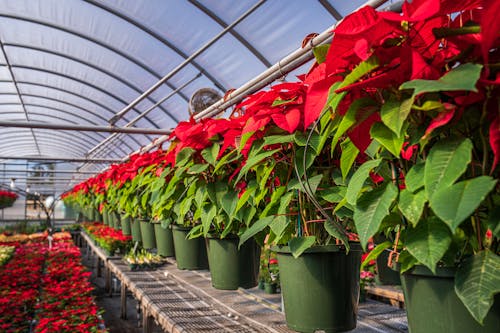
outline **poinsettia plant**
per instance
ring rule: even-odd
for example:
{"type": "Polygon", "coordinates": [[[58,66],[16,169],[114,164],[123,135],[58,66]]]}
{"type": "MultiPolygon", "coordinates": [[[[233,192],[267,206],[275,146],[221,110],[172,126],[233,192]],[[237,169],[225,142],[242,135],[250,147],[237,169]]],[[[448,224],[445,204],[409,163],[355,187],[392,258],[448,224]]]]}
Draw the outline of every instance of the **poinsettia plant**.
{"type": "Polygon", "coordinates": [[[390,247],[403,272],[418,264],[426,265],[433,273],[439,267],[457,267],[455,282],[456,293],[477,321],[482,322],[499,290],[499,208],[498,162],[500,157],[499,63],[500,59],[498,25],[494,19],[500,12],[498,3],[478,1],[431,1],[423,0],[403,4],[403,14],[377,12],[368,6],[348,16],[337,28],[330,49],[312,71],[321,76],[323,84],[329,82],[328,89],[318,84],[314,93],[323,98],[325,107],[317,112],[309,138],[319,134],[321,142],[327,142],[332,152],[341,147],[340,166],[343,180],[347,185],[345,196],[335,208],[344,207],[350,209],[362,245],[366,246],[370,238],[381,232],[394,239],[378,246],[375,253],[390,247]]]}
{"type": "Polygon", "coordinates": [[[18,197],[18,196],[16,193],[8,191],[0,190],[0,209],[5,209],[3,208],[11,207],[14,203],[18,197]]]}

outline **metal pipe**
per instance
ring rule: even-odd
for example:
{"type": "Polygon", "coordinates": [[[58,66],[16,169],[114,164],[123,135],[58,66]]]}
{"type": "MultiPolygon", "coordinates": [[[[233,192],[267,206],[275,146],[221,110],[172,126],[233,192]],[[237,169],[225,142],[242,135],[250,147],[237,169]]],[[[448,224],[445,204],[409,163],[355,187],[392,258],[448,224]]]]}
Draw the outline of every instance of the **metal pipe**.
{"type": "Polygon", "coordinates": [[[158,129],[136,128],[113,127],[111,126],[92,126],[78,125],[46,123],[37,122],[29,121],[24,122],[16,121],[0,121],[0,127],[26,128],[35,129],[48,129],[63,130],[78,131],[101,132],[121,133],[136,134],[156,134],[163,135],[171,132],[167,130],[158,129]]]}
{"type": "MultiPolygon", "coordinates": [[[[98,172],[83,171],[73,170],[75,171],[69,170],[38,170],[30,169],[28,170],[5,170],[5,173],[28,173],[32,172],[51,173],[71,174],[95,174],[98,172]]],[[[20,164],[15,164],[18,165],[20,164]]]]}
{"type": "Polygon", "coordinates": [[[117,163],[122,161],[119,159],[99,158],[101,159],[91,158],[81,158],[73,157],[51,156],[8,156],[0,155],[0,160],[16,160],[39,161],[57,161],[74,162],[97,163],[103,163],[101,164],[110,163],[117,163]]]}
{"type": "MultiPolygon", "coordinates": [[[[134,124],[139,120],[148,114],[154,109],[167,100],[173,96],[178,92],[183,89],[191,83],[203,75],[199,72],[196,76],[177,88],[143,112],[124,126],[126,129],[134,124]]],[[[86,155],[90,155],[102,146],[117,136],[117,134],[112,134],[99,143],[95,147],[88,151],[86,155]]]]}
{"type": "Polygon", "coordinates": [[[176,67],[138,97],[123,109],[114,115],[108,122],[112,125],[116,123],[116,122],[141,101],[157,89],[164,83],[169,79],[176,74],[187,65],[194,59],[208,48],[223,36],[235,26],[238,24],[263,4],[267,0],[261,0],[239,17],[233,22],[229,25],[213,38],[192,54],[176,67]]]}
{"type": "MultiPolygon", "coordinates": [[[[235,104],[244,99],[249,94],[263,88],[269,83],[295,69],[308,61],[312,60],[314,56],[312,50],[315,46],[326,43],[331,41],[333,37],[332,30],[342,21],[340,21],[324,31],[309,42],[304,48],[300,48],[283,58],[275,64],[234,91],[224,98],[218,101],[209,107],[194,116],[197,120],[215,115],[222,112],[227,108],[235,104]]],[[[151,143],[134,152],[132,154],[151,150],[168,139],[169,135],[165,135],[158,138],[151,143]]],[[[371,0],[362,5],[358,9],[365,6],[369,6],[377,8],[389,0],[371,0]]],[[[125,157],[122,161],[126,161],[129,157],[125,157]]]]}

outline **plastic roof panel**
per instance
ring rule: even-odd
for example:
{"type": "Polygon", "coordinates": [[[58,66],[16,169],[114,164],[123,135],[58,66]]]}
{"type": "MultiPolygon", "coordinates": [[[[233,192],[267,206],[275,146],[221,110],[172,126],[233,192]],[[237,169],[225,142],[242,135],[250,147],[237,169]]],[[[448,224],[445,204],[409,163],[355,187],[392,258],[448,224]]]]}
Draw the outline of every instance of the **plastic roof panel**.
{"type": "MultiPolygon", "coordinates": [[[[203,88],[213,88],[222,95],[230,88],[237,88],[298,48],[306,35],[326,30],[336,22],[338,14],[346,15],[365,1],[323,0],[250,0],[244,1],[222,0],[64,0],[0,0],[0,120],[32,121],[50,123],[106,126],[114,115],[122,110],[165,75],[170,74],[167,81],[128,112],[116,125],[122,127],[166,96],[173,95],[131,126],[145,128],[173,128],[178,121],[189,119],[188,100],[195,92],[203,88]],[[225,29],[243,15],[248,15],[231,29],[225,29]],[[198,55],[187,63],[186,59],[199,51],[198,55]],[[184,85],[191,82],[174,94],[174,90],[184,85]]],[[[80,132],[0,127],[0,154],[10,153],[20,156],[36,155],[82,157],[111,133],[80,132]],[[20,144],[14,149],[12,138],[20,144]]],[[[122,157],[150,142],[155,136],[120,134],[90,156],[96,157],[122,157]]],[[[289,80],[294,80],[292,75],[307,70],[303,68],[289,75],[289,80]]]]}

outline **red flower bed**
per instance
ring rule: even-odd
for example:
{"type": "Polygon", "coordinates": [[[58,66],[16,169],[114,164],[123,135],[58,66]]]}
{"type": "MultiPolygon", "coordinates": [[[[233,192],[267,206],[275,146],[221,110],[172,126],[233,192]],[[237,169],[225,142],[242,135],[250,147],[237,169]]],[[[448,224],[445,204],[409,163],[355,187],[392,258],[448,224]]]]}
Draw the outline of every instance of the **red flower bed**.
{"type": "Polygon", "coordinates": [[[28,332],[33,323],[35,332],[103,332],[97,328],[100,321],[97,308],[91,295],[92,288],[88,280],[90,273],[85,271],[84,267],[80,264],[80,253],[78,248],[70,242],[70,234],[64,233],[54,235],[53,247],[49,251],[47,239],[38,237],[25,243],[15,242],[2,242],[8,245],[16,246],[15,254],[10,261],[0,268],[0,332],[12,333],[17,332],[28,332]]]}
{"type": "Polygon", "coordinates": [[[110,254],[113,254],[118,248],[124,252],[130,244],[132,237],[130,236],[126,236],[120,231],[102,224],[98,222],[89,222],[81,224],[83,228],[96,243],[110,254]]]}
{"type": "Polygon", "coordinates": [[[17,248],[12,259],[0,269],[0,331],[5,332],[24,332],[29,329],[31,320],[33,319],[34,308],[39,294],[39,286],[42,275],[42,270],[47,248],[38,242],[20,245],[16,244],[17,248]]]}
{"type": "Polygon", "coordinates": [[[34,332],[98,332],[98,326],[100,322],[98,308],[94,302],[91,293],[93,289],[88,280],[90,275],[80,263],[80,250],[71,241],[58,241],[47,254],[46,271],[42,279],[41,285],[42,289],[40,301],[36,306],[38,322],[34,332]]]}

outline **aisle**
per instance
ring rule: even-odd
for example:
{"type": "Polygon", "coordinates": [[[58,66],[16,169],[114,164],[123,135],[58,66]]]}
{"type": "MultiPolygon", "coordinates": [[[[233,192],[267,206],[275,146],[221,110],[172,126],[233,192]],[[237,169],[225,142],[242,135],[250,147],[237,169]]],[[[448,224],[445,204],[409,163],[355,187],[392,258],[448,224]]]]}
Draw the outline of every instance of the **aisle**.
{"type": "MultiPolygon", "coordinates": [[[[94,256],[89,260],[84,248],[82,248],[82,264],[88,268],[92,273],[90,281],[95,288],[93,294],[94,295],[98,306],[105,311],[103,317],[106,327],[109,331],[109,333],[143,333],[143,328],[138,326],[138,324],[143,322],[137,318],[137,309],[136,311],[137,301],[130,295],[127,296],[127,315],[128,319],[124,320],[120,318],[120,295],[119,286],[110,298],[109,295],[105,290],[105,281],[103,276],[98,277],[96,273],[94,256]]],[[[153,331],[155,333],[159,333],[164,332],[156,324],[153,331]]]]}

